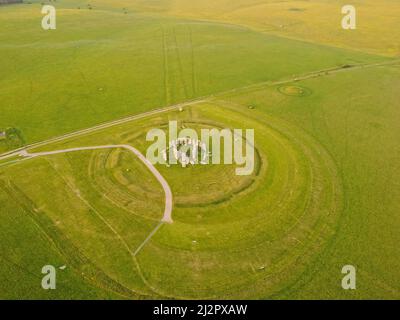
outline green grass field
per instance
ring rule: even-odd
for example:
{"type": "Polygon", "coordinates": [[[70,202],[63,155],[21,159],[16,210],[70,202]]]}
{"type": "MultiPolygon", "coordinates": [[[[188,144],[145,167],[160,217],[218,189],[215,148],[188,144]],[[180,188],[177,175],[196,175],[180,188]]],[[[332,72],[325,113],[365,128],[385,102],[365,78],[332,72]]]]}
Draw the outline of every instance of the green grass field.
{"type": "Polygon", "coordinates": [[[150,144],[144,137],[151,128],[167,128],[168,121],[177,120],[180,128],[250,128],[255,129],[256,169],[251,176],[235,176],[235,165],[210,165],[185,168],[160,165],[155,166],[171,187],[173,195],[173,224],[160,224],[164,207],[163,189],[143,163],[125,149],[88,150],[26,159],[17,156],[0,159],[0,299],[400,299],[399,211],[400,147],[400,99],[399,20],[381,17],[394,17],[400,8],[396,1],[384,0],[377,10],[370,1],[360,2],[360,23],[357,31],[343,31],[340,26],[341,1],[225,1],[201,2],[161,0],[156,1],[60,0],[54,4],[57,9],[57,31],[41,30],[40,0],[18,5],[0,6],[0,132],[6,129],[13,133],[0,141],[0,152],[9,152],[14,149],[49,140],[28,151],[39,152],[89,146],[129,144],[145,154],[150,144]],[[193,102],[57,141],[49,139],[126,117],[186,102],[193,102]],[[57,272],[57,290],[43,290],[40,285],[42,267],[49,264],[67,269],[57,272]],[[349,264],[357,267],[357,290],[343,291],[341,268],[349,264]],[[311,22],[321,27],[312,30],[311,22]]]}

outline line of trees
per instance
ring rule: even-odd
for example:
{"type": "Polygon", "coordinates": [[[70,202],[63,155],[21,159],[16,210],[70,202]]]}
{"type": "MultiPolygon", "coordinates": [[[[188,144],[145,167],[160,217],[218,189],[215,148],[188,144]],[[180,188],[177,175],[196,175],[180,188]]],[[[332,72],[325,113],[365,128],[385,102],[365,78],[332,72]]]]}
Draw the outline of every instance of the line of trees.
{"type": "Polygon", "coordinates": [[[24,1],[22,0],[0,0],[0,5],[3,4],[19,3],[21,3],[24,1]]]}

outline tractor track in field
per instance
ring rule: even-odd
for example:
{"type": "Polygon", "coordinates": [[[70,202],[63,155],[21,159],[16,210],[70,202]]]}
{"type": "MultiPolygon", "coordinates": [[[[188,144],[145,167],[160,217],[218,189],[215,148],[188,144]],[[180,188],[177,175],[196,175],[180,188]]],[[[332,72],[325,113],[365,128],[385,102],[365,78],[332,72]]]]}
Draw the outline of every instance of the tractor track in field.
{"type": "MultiPolygon", "coordinates": [[[[279,80],[262,82],[222,92],[204,97],[201,97],[171,106],[150,111],[137,115],[131,116],[121,119],[112,121],[89,128],[81,130],[40,142],[28,145],[18,149],[0,155],[0,160],[9,159],[14,163],[39,157],[49,156],[53,155],[87,150],[110,149],[122,148],[131,152],[142,161],[162,185],[165,193],[165,209],[163,217],[140,245],[136,249],[128,248],[138,268],[140,276],[147,287],[157,294],[165,295],[150,285],[140,270],[140,266],[137,257],[143,249],[158,231],[162,228],[165,223],[172,223],[172,192],[167,182],[159,172],[147,159],[142,153],[132,146],[125,144],[79,147],[74,148],[50,151],[34,152],[33,149],[50,145],[52,143],[63,141],[72,138],[83,136],[88,134],[115,126],[163,113],[174,111],[183,107],[192,106],[203,103],[212,102],[226,94],[233,94],[246,93],[247,91],[256,90],[279,85],[293,83],[309,79],[324,77],[338,73],[375,67],[400,63],[400,59],[383,62],[332,68],[308,73],[301,75],[279,80]],[[13,157],[22,159],[12,159],[13,157]]],[[[117,234],[120,239],[125,244],[124,239],[117,234]]],[[[110,226],[109,226],[112,231],[117,232],[110,226]]],[[[296,237],[292,239],[299,241],[296,237]]]]}
{"type": "Polygon", "coordinates": [[[156,109],[136,115],[129,116],[121,119],[111,121],[88,128],[79,130],[46,140],[26,145],[17,149],[0,154],[0,160],[19,156],[20,152],[25,150],[26,151],[35,148],[45,146],[52,143],[57,142],[91,133],[136,120],[185,107],[202,103],[207,102],[226,94],[239,93],[245,91],[264,87],[265,86],[273,86],[297,82],[320,77],[332,75],[337,73],[346,72],[367,68],[389,65],[400,64],[400,59],[392,59],[392,60],[367,64],[360,64],[347,67],[339,66],[311,72],[301,75],[279,80],[262,82],[228,90],[206,96],[200,97],[184,102],[169,106],[156,109]]]}

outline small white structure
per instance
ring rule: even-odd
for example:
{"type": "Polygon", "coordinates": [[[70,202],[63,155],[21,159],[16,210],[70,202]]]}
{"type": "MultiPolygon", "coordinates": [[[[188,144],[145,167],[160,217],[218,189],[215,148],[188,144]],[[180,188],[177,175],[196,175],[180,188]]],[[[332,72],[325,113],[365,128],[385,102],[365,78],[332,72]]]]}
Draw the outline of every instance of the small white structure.
{"type": "Polygon", "coordinates": [[[4,131],[0,131],[0,140],[7,138],[6,137],[6,132],[4,131]]]}
{"type": "Polygon", "coordinates": [[[173,156],[182,166],[184,168],[191,164],[191,165],[195,165],[199,163],[199,150],[201,159],[200,164],[207,164],[207,158],[209,157],[209,153],[207,151],[206,144],[203,142],[186,137],[187,138],[179,138],[175,141],[171,141],[168,149],[162,151],[162,156],[169,167],[168,153],[170,157],[173,156]]]}

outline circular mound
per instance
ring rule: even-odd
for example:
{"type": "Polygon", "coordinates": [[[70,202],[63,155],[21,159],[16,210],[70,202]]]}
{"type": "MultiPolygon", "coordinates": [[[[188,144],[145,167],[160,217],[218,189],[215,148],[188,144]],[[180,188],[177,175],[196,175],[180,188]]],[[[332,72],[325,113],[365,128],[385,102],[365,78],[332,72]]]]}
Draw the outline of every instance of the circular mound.
{"type": "MultiPolygon", "coordinates": [[[[174,192],[175,206],[188,208],[203,207],[225,203],[239,196],[251,187],[259,171],[255,170],[253,174],[249,176],[240,176],[236,175],[236,165],[212,165],[214,164],[189,166],[185,168],[178,164],[178,165],[162,168],[161,171],[164,176],[171,184],[175,186],[174,192]]],[[[223,125],[219,123],[214,124],[191,121],[181,121],[181,128],[191,128],[197,131],[199,135],[201,129],[223,129],[223,125]]],[[[256,168],[261,166],[259,157],[256,157],[256,168]]],[[[223,153],[220,158],[223,159],[223,153]]]]}
{"type": "MultiPolygon", "coordinates": [[[[169,113],[125,128],[118,138],[121,143],[134,145],[144,154],[152,142],[146,141],[146,134],[150,128],[161,128],[167,130],[168,119],[178,119],[178,129],[187,128],[228,128],[255,129],[256,165],[251,176],[237,176],[234,171],[239,165],[202,165],[189,167],[157,165],[158,170],[170,185],[173,195],[173,224],[164,224],[135,257],[138,269],[146,271],[137,276],[139,282],[143,279],[143,286],[148,288],[159,297],[189,299],[252,299],[274,297],[291,287],[305,271],[312,271],[316,260],[335,232],[342,205],[342,186],[335,162],[323,146],[301,129],[285,121],[265,115],[257,110],[249,113],[246,107],[242,109],[227,104],[223,106],[209,103],[186,109],[178,115],[169,113]]],[[[110,206],[118,206],[136,217],[129,225],[121,222],[123,217],[112,216],[129,238],[140,231],[150,218],[155,221],[161,218],[163,207],[162,189],[137,159],[120,149],[93,153],[89,162],[89,175],[93,184],[105,203],[110,206]]],[[[149,235],[144,233],[132,247],[137,247],[149,235]]],[[[140,285],[128,283],[129,287],[136,290],[141,289],[140,285]]]]}
{"type": "Polygon", "coordinates": [[[187,168],[167,167],[159,166],[159,170],[170,184],[174,195],[174,224],[164,227],[147,250],[142,251],[137,258],[141,268],[148,271],[146,280],[158,293],[167,297],[206,299],[244,299],[266,297],[277,294],[293,283],[323,249],[327,240],[333,235],[341,207],[341,185],[335,164],[326,150],[316,141],[300,129],[278,119],[260,117],[260,113],[250,115],[244,110],[238,112],[215,105],[194,109],[199,123],[207,123],[205,119],[221,124],[228,123],[230,128],[253,128],[256,134],[256,146],[262,165],[254,176],[247,177],[250,185],[244,185],[244,178],[235,176],[233,168],[223,165],[187,168]],[[223,201],[206,202],[202,199],[220,194],[223,201]],[[235,179],[246,188],[236,193],[233,187],[235,179]],[[226,199],[221,196],[229,193],[233,195],[226,199]]]}
{"type": "Polygon", "coordinates": [[[159,220],[160,214],[163,210],[164,204],[164,199],[163,190],[146,167],[129,152],[123,149],[110,149],[93,152],[89,160],[88,165],[89,178],[93,189],[100,194],[107,201],[113,206],[117,207],[131,213],[148,219],[159,220]]]}
{"type": "Polygon", "coordinates": [[[289,96],[303,97],[311,95],[312,91],[308,88],[300,86],[294,85],[284,85],[286,86],[282,86],[278,87],[278,91],[283,94],[289,96]]]}
{"type": "MultiPolygon", "coordinates": [[[[174,186],[174,207],[190,208],[203,207],[219,204],[233,200],[252,187],[260,171],[262,164],[260,157],[256,148],[255,153],[255,168],[253,174],[249,176],[240,176],[236,175],[237,164],[227,165],[205,165],[199,164],[183,167],[179,162],[175,165],[159,165],[158,169],[171,186],[174,186]]],[[[143,185],[138,175],[139,165],[131,155],[123,150],[116,149],[96,153],[92,157],[89,171],[97,172],[91,175],[93,182],[101,191],[107,199],[122,206],[128,210],[136,210],[133,204],[137,205],[137,201],[132,201],[133,198],[146,199],[159,198],[160,193],[158,189],[152,190],[143,185]]],[[[201,129],[224,128],[219,124],[214,124],[189,121],[182,121],[180,124],[181,128],[191,128],[197,131],[199,135],[201,129]]],[[[145,134],[126,135],[124,142],[136,146],[140,145],[138,141],[145,141],[145,134]]],[[[168,125],[160,122],[156,127],[168,130],[168,125]]],[[[141,169],[140,176],[144,174],[145,168],[141,169]]],[[[155,212],[149,216],[155,216],[155,212]]]]}
{"type": "MultiPolygon", "coordinates": [[[[164,165],[158,166],[159,171],[173,188],[174,198],[174,206],[177,208],[203,208],[215,205],[221,205],[239,197],[252,187],[259,174],[262,164],[256,148],[255,153],[255,169],[252,175],[248,176],[240,176],[236,175],[237,164],[226,165],[212,164],[203,165],[199,164],[195,165],[189,165],[185,168],[180,164],[168,166],[164,165]]],[[[196,130],[200,138],[200,129],[224,129],[223,124],[198,121],[180,121],[180,129],[189,128],[196,130]]],[[[163,123],[158,127],[167,129],[167,124],[163,123]]],[[[221,158],[221,162],[224,156],[222,151],[221,158]]]]}

